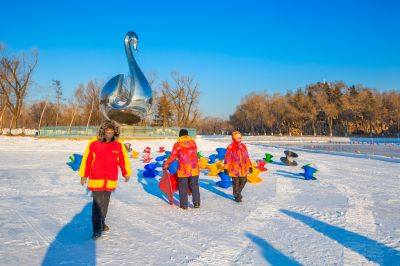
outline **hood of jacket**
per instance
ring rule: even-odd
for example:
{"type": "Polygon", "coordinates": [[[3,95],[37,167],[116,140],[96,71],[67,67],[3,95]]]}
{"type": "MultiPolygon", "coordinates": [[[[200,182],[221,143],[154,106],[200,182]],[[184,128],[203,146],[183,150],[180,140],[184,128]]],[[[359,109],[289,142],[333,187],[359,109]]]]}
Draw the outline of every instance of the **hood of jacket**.
{"type": "Polygon", "coordinates": [[[181,136],[183,137],[179,137],[178,142],[179,143],[181,147],[190,148],[194,146],[195,146],[195,142],[191,137],[187,136],[181,136]]]}
{"type": "Polygon", "coordinates": [[[118,138],[120,134],[120,128],[118,124],[114,121],[108,120],[105,121],[101,123],[98,133],[97,138],[100,141],[105,141],[105,133],[106,129],[110,128],[114,130],[114,138],[111,140],[114,141],[118,140],[118,138]]]}

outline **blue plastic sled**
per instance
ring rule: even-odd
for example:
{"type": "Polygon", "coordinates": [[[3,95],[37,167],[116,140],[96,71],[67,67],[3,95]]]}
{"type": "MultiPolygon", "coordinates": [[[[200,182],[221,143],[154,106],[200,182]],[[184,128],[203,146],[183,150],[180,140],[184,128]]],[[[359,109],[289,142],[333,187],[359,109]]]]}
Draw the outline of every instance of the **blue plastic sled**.
{"type": "Polygon", "coordinates": [[[68,167],[69,165],[73,171],[78,171],[80,167],[82,160],[83,156],[80,154],[74,154],[69,157],[70,161],[70,162],[67,163],[68,167]]]}
{"type": "Polygon", "coordinates": [[[155,158],[156,164],[156,168],[162,167],[163,164],[166,158],[166,155],[162,155],[164,156],[159,156],[155,158]]]}
{"type": "Polygon", "coordinates": [[[166,155],[162,155],[164,156],[159,156],[155,158],[155,161],[160,162],[164,161],[166,159],[166,155]]]}
{"type": "Polygon", "coordinates": [[[315,179],[314,175],[318,170],[315,168],[309,165],[305,165],[301,168],[304,169],[304,176],[305,180],[316,180],[316,177],[315,179]]]}
{"type": "Polygon", "coordinates": [[[209,162],[207,163],[211,164],[215,163],[216,159],[217,159],[217,155],[215,154],[213,154],[209,156],[209,162]]]}
{"type": "Polygon", "coordinates": [[[159,173],[156,169],[157,165],[157,163],[152,163],[145,165],[145,171],[143,172],[143,176],[146,178],[152,178],[156,177],[159,173]]]}
{"type": "Polygon", "coordinates": [[[231,178],[228,174],[227,176],[224,172],[222,172],[218,174],[221,179],[221,181],[216,182],[216,185],[222,188],[229,188],[232,184],[231,178]]]}
{"type": "Polygon", "coordinates": [[[216,150],[218,154],[217,153],[217,158],[222,161],[225,159],[226,151],[226,149],[224,148],[217,148],[216,150]]]}
{"type": "Polygon", "coordinates": [[[168,170],[170,174],[175,174],[177,172],[178,168],[178,160],[175,160],[174,162],[169,165],[168,170]]]}

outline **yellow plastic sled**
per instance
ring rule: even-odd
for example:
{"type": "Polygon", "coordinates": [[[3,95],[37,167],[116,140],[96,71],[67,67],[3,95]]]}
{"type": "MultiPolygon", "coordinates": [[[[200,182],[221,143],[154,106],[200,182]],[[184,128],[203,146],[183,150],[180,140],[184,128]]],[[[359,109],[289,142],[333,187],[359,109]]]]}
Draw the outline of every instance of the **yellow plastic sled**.
{"type": "Polygon", "coordinates": [[[210,164],[209,163],[208,168],[210,171],[208,174],[208,176],[217,176],[219,172],[218,169],[217,164],[213,163],[215,164],[210,164]]]}
{"type": "Polygon", "coordinates": [[[253,168],[253,172],[247,176],[247,179],[249,183],[258,183],[262,181],[262,180],[263,179],[258,176],[261,172],[261,170],[257,168],[253,168]]]}
{"type": "Polygon", "coordinates": [[[132,151],[131,156],[132,158],[137,159],[139,154],[140,153],[136,151],[132,151]]]}
{"type": "Polygon", "coordinates": [[[200,169],[204,170],[207,169],[208,160],[209,159],[205,157],[201,157],[199,160],[199,165],[200,169]]]}

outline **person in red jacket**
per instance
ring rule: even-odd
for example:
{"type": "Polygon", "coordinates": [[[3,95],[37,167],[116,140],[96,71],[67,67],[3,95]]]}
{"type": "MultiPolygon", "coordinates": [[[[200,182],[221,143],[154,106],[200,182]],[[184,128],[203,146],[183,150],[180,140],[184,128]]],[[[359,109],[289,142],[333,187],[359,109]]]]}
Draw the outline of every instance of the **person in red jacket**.
{"type": "Polygon", "coordinates": [[[111,192],[116,189],[118,176],[118,165],[126,182],[129,180],[131,173],[130,163],[127,154],[126,149],[122,141],[118,139],[119,133],[119,127],[114,121],[104,121],[100,127],[98,136],[90,141],[82,159],[79,175],[81,176],[81,184],[85,186],[86,180],[88,184],[88,189],[92,191],[93,198],[92,213],[93,239],[99,238],[104,230],[108,232],[109,228],[105,223],[111,192]]]}
{"type": "Polygon", "coordinates": [[[192,199],[194,208],[199,208],[200,206],[199,177],[199,169],[197,153],[197,148],[196,144],[194,140],[188,136],[188,131],[185,129],[181,129],[179,133],[179,137],[178,141],[174,144],[173,149],[171,153],[169,158],[165,162],[163,168],[166,171],[171,163],[173,163],[177,158],[178,162],[178,168],[177,172],[178,180],[178,184],[180,203],[180,207],[183,209],[188,209],[188,188],[190,187],[192,194],[192,199]]]}
{"type": "Polygon", "coordinates": [[[242,202],[242,195],[241,193],[247,181],[247,175],[248,171],[252,174],[252,165],[248,153],[247,148],[242,142],[242,134],[238,131],[232,132],[232,138],[233,142],[227,147],[224,163],[224,173],[232,177],[233,185],[233,193],[236,202],[242,202]]]}

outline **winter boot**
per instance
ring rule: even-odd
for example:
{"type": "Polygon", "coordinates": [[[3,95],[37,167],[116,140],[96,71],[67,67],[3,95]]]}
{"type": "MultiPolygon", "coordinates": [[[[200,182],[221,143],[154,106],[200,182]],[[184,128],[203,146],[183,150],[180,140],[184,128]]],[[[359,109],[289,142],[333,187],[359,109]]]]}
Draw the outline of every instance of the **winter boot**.
{"type": "Polygon", "coordinates": [[[105,224],[104,223],[103,230],[105,232],[110,230],[109,226],[108,226],[105,224]]]}
{"type": "Polygon", "coordinates": [[[96,240],[101,237],[101,233],[97,232],[95,232],[94,234],[93,232],[92,239],[95,240],[96,240]]]}

